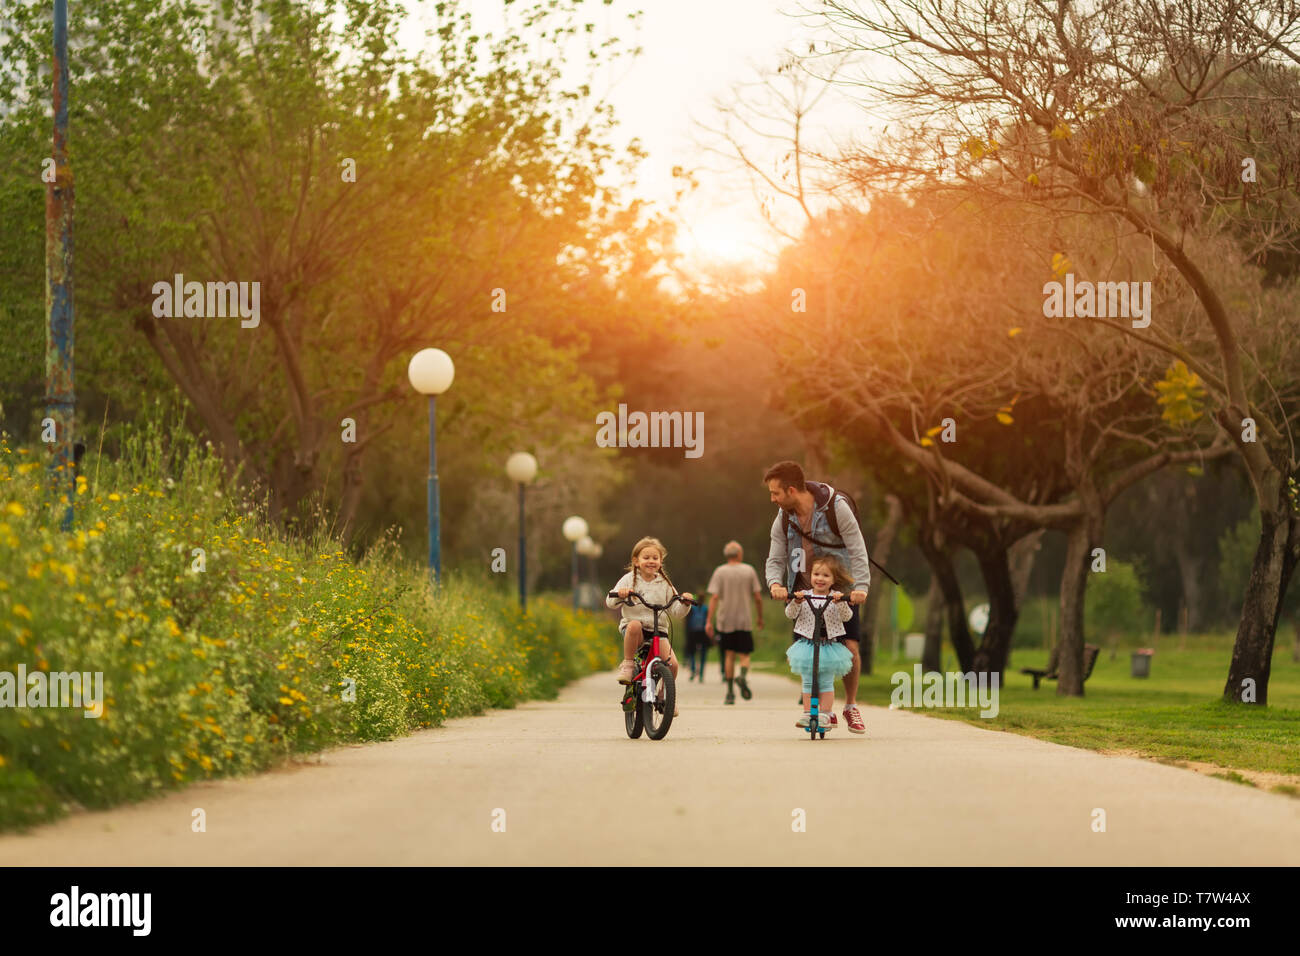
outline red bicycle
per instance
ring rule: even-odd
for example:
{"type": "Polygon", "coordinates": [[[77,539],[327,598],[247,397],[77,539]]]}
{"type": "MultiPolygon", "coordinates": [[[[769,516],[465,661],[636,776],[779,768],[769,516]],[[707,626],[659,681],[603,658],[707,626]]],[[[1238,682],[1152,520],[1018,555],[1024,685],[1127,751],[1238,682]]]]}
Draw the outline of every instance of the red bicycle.
{"type": "MultiPolygon", "coordinates": [[[[660,740],[666,736],[671,725],[675,708],[675,682],[667,661],[660,657],[660,614],[665,613],[678,601],[690,606],[697,602],[677,594],[665,605],[651,605],[634,590],[622,603],[633,603],[637,600],[654,613],[654,622],[650,638],[642,642],[635,655],[636,672],[622,699],[626,732],[631,739],[639,738],[644,730],[649,739],[660,740]]],[[[608,597],[619,598],[618,591],[610,591],[608,597]]]]}

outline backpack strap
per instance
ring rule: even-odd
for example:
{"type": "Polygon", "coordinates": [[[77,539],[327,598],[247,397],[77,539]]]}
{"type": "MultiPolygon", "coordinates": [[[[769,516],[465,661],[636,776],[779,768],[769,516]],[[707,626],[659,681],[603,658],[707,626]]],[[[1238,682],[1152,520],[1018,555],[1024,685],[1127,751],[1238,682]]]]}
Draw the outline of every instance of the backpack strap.
{"type": "Polygon", "coordinates": [[[827,507],[827,516],[829,525],[832,532],[836,537],[841,537],[836,510],[836,502],[838,498],[847,498],[843,493],[836,491],[831,485],[826,486],[830,491],[830,496],[827,507]]]}

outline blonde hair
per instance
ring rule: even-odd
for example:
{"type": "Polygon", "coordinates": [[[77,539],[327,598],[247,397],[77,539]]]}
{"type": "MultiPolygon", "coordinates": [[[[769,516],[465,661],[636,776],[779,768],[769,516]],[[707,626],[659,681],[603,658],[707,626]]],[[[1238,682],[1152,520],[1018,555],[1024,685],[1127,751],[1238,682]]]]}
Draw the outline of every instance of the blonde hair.
{"type": "Polygon", "coordinates": [[[844,590],[852,583],[842,563],[834,554],[822,554],[813,558],[809,570],[809,576],[811,580],[811,573],[820,565],[824,565],[829,568],[833,578],[832,589],[844,590]]]}
{"type": "Polygon", "coordinates": [[[636,562],[640,554],[649,547],[653,547],[659,551],[661,556],[661,564],[659,573],[663,575],[675,594],[676,589],[667,574],[665,564],[668,552],[662,543],[657,538],[648,536],[640,539],[633,547],[630,562],[626,569],[632,573],[632,581],[634,588],[638,577],[636,562]]]}

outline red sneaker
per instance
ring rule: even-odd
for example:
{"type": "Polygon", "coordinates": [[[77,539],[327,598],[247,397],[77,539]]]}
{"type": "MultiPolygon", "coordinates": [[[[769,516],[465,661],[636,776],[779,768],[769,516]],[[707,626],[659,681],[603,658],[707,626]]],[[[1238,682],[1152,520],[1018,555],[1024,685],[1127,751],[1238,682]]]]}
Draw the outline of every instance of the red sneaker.
{"type": "Polygon", "coordinates": [[[829,717],[829,726],[832,728],[838,728],[838,721],[836,716],[833,712],[828,715],[829,717]]]}
{"type": "Polygon", "coordinates": [[[854,705],[845,708],[843,712],[849,731],[855,734],[866,734],[865,724],[857,707],[854,705]]]}

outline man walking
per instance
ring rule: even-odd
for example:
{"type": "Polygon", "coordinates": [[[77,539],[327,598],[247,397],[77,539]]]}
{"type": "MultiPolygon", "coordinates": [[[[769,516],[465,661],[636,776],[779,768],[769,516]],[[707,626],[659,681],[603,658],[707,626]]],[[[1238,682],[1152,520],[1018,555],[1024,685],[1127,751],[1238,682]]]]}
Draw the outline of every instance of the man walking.
{"type": "MultiPolygon", "coordinates": [[[[811,585],[807,572],[813,558],[822,554],[834,554],[847,569],[854,580],[851,593],[852,615],[845,623],[845,636],[841,639],[853,656],[852,668],[843,678],[846,703],[843,713],[848,729],[854,734],[865,734],[865,725],[856,704],[860,667],[860,612],[870,584],[870,570],[868,554],[858,519],[848,497],[823,483],[805,480],[801,466],[793,461],[784,461],[770,467],[763,477],[772,501],[779,509],[772,526],[769,554],[765,568],[765,575],[772,598],[785,601],[791,590],[807,590],[811,585]]],[[[830,717],[831,726],[839,726],[834,713],[830,717]]]]}
{"type": "Polygon", "coordinates": [[[753,695],[746,681],[753,647],[751,599],[757,611],[757,622],[759,629],[764,625],[760,583],[756,572],[750,565],[743,563],[743,549],[737,541],[730,541],[724,547],[725,563],[714,570],[708,586],[712,599],[709,605],[706,633],[712,639],[716,627],[719,645],[724,657],[724,678],[728,689],[724,704],[735,704],[735,686],[739,686],[743,698],[749,700],[753,695]],[[734,676],[738,657],[740,666],[740,677],[734,676]]]}

